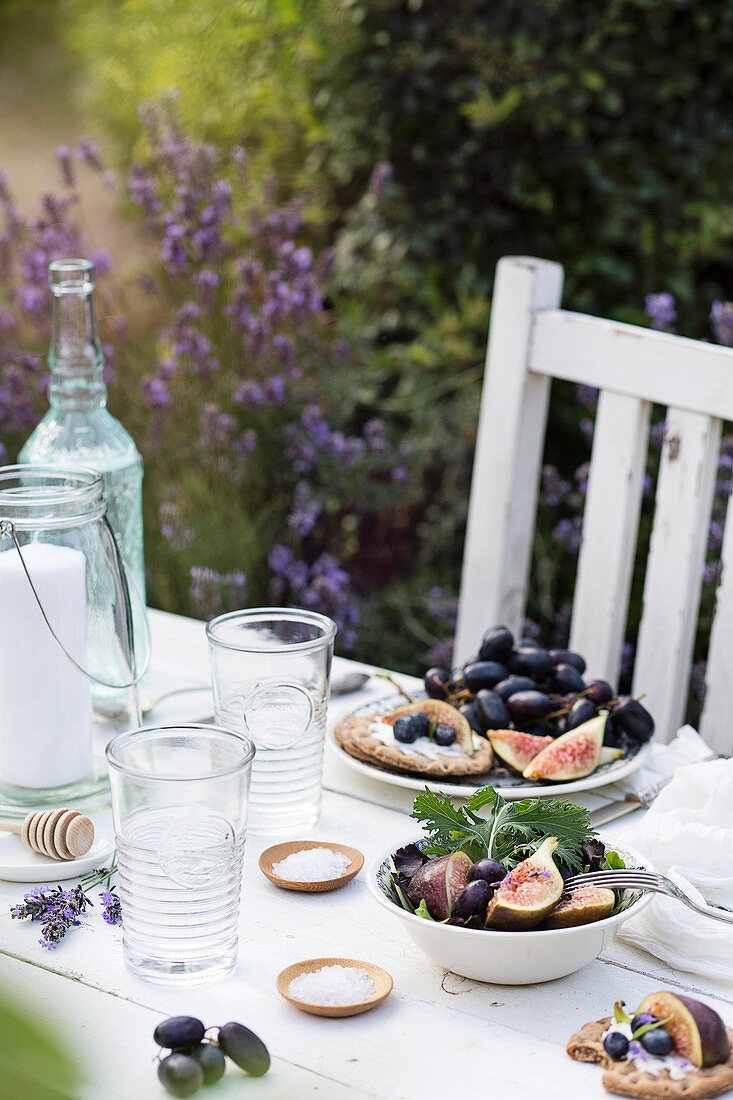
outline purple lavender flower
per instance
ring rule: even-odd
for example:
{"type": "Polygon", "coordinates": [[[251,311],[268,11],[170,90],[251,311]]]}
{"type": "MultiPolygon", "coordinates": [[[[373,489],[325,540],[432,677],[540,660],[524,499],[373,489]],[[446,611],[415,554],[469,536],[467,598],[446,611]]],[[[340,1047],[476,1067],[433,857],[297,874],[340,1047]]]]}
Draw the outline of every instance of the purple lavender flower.
{"type": "Polygon", "coordinates": [[[94,906],[79,883],[70,890],[63,890],[60,885],[52,889],[47,885],[43,887],[37,886],[25,895],[22,903],[11,908],[11,917],[41,922],[41,937],[38,942],[47,949],[54,949],[71,928],[80,924],[78,917],[86,911],[87,906],[94,906]]]}
{"type": "Polygon", "coordinates": [[[645,312],[650,319],[651,327],[658,330],[668,330],[677,319],[674,296],[667,292],[646,295],[645,301],[645,312]]]}
{"type": "Polygon", "coordinates": [[[104,891],[99,895],[103,906],[102,913],[103,918],[109,925],[122,925],[122,915],[121,902],[119,896],[112,890],[108,891],[104,891]]]}
{"type": "Polygon", "coordinates": [[[733,347],[733,302],[724,302],[715,300],[712,305],[710,319],[716,341],[720,344],[727,347],[733,347]]]}

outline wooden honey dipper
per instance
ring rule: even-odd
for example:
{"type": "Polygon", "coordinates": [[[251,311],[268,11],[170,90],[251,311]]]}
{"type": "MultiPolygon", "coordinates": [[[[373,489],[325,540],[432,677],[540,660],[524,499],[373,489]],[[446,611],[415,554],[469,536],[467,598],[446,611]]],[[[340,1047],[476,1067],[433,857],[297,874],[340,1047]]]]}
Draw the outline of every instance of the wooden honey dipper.
{"type": "Polygon", "coordinates": [[[28,814],[23,821],[0,820],[0,830],[11,832],[20,837],[24,845],[39,854],[61,861],[71,860],[86,854],[90,849],[94,840],[94,826],[90,818],[75,810],[63,809],[54,809],[46,811],[35,811],[28,814]]]}

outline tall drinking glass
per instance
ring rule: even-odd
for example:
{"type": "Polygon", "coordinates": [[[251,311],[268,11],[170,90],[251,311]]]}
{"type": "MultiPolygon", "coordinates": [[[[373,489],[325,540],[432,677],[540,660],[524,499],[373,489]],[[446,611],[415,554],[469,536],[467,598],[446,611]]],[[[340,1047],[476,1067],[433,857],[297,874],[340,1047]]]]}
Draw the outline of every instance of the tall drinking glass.
{"type": "Polygon", "coordinates": [[[252,772],[249,826],[251,833],[285,835],[314,827],[320,815],[322,767],[330,673],[336,627],[328,617],[309,611],[279,607],[236,611],[216,618],[207,625],[216,721],[222,726],[248,735],[258,748],[252,772]]]}
{"type": "Polygon", "coordinates": [[[155,982],[191,984],[219,979],[234,967],[237,951],[237,928],[251,765],[255,750],[250,740],[234,732],[207,725],[147,727],[118,736],[107,746],[123,920],[123,941],[126,966],[138,977],[155,982]]]}

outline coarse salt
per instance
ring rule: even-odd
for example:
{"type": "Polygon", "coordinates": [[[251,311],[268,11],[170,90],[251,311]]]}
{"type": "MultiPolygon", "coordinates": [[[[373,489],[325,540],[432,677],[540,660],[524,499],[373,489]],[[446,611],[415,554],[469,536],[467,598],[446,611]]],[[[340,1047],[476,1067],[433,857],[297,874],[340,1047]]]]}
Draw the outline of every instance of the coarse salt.
{"type": "Polygon", "coordinates": [[[361,968],[334,965],[324,967],[316,971],[301,974],[290,982],[289,989],[290,995],[309,1004],[329,1006],[343,1006],[361,1003],[374,994],[374,985],[367,972],[361,968]]]}
{"type": "Polygon", "coordinates": [[[281,861],[272,866],[272,872],[279,877],[290,881],[311,882],[333,879],[343,875],[351,863],[350,858],[343,854],[324,847],[301,849],[294,852],[281,861]]]}

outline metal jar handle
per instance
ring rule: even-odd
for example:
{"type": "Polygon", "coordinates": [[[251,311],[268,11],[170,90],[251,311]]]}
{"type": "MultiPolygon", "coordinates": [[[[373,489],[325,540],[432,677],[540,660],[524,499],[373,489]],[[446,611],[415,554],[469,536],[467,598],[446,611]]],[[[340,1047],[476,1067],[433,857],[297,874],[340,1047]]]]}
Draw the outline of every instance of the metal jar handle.
{"type": "Polygon", "coordinates": [[[142,617],[145,631],[145,657],[141,671],[136,674],[136,660],[134,646],[132,609],[130,597],[130,584],[134,587],[134,583],[125,564],[122,560],[116,540],[107,516],[103,515],[101,519],[122,582],[121,591],[123,602],[124,631],[123,646],[130,670],[133,674],[133,679],[120,685],[103,680],[81,666],[69,652],[61,641],[50,623],[27,566],[12,521],[0,518],[0,538],[11,539],[19,556],[23,570],[43,619],[53,639],[73,666],[90,681],[100,686],[116,690],[128,689],[136,686],[145,674],[149,666],[151,654],[151,641],[149,624],[144,608],[142,617]]]}

